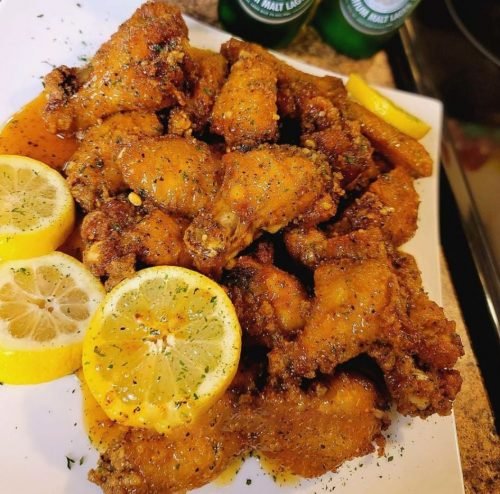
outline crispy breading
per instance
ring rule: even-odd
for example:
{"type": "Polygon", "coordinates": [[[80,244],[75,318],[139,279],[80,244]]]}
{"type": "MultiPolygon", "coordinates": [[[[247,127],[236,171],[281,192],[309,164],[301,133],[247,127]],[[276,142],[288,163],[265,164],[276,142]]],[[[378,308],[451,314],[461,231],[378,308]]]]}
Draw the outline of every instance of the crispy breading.
{"type": "Polygon", "coordinates": [[[100,206],[103,202],[128,188],[123,179],[121,171],[116,162],[118,156],[123,148],[142,136],[159,136],[162,132],[162,126],[154,113],[140,112],[116,113],[102,122],[91,127],[81,136],[78,148],[64,167],[64,171],[73,196],[85,212],[91,211],[100,206]]]}
{"type": "Polygon", "coordinates": [[[195,261],[196,267],[202,272],[216,274],[232,259],[264,231],[275,233],[292,221],[310,223],[314,224],[332,217],[336,210],[337,198],[332,197],[333,187],[328,165],[321,155],[292,146],[265,145],[248,152],[235,151],[224,155],[222,160],[225,169],[225,173],[222,185],[212,205],[195,217],[185,234],[185,241],[195,261]]]}
{"type": "Polygon", "coordinates": [[[375,450],[373,443],[380,436],[384,423],[384,414],[379,408],[382,404],[374,385],[366,378],[348,373],[342,372],[323,382],[316,382],[305,392],[295,385],[282,392],[268,387],[238,415],[236,426],[231,425],[232,429],[248,431],[253,446],[258,452],[271,459],[286,471],[305,477],[318,476],[330,471],[334,471],[346,460],[369,453],[375,450]]]}
{"type": "Polygon", "coordinates": [[[380,175],[368,188],[365,192],[343,211],[339,218],[327,228],[331,234],[344,234],[356,230],[374,228],[380,228],[388,242],[397,247],[409,240],[416,233],[419,198],[415,190],[412,179],[404,169],[399,167],[387,173],[380,175]]]}
{"type": "Polygon", "coordinates": [[[188,217],[192,217],[211,204],[219,187],[221,176],[221,165],[219,161],[212,153],[208,145],[203,142],[191,137],[184,138],[172,135],[166,135],[158,138],[144,138],[124,150],[119,156],[118,165],[122,172],[125,183],[143,197],[149,198],[159,205],[164,210],[173,214],[188,217]]]}
{"type": "Polygon", "coordinates": [[[103,488],[104,494],[160,494],[184,492],[201,486],[216,478],[229,464],[232,459],[248,450],[247,444],[238,433],[226,432],[224,429],[232,415],[230,392],[225,394],[197,423],[181,427],[166,435],[142,429],[131,428],[124,436],[113,443],[101,457],[98,467],[90,472],[89,479],[103,488]]]}
{"type": "Polygon", "coordinates": [[[144,3],[118,30],[110,39],[101,46],[88,65],[81,69],[70,69],[64,66],[55,69],[45,77],[45,92],[47,100],[44,116],[48,130],[54,133],[61,131],[73,131],[86,128],[97,123],[99,119],[117,112],[131,110],[155,111],[183,101],[182,85],[185,79],[184,70],[184,60],[188,41],[187,36],[187,29],[179,9],[162,1],[144,3]]]}
{"type": "Polygon", "coordinates": [[[185,219],[172,217],[150,203],[146,203],[141,206],[134,206],[126,197],[116,197],[104,202],[102,206],[85,216],[82,226],[81,233],[84,245],[83,261],[96,276],[105,278],[105,285],[108,290],[119,282],[135,273],[139,262],[149,265],[178,265],[190,267],[192,262],[182,240],[184,231],[188,224],[185,219]]]}
{"type": "Polygon", "coordinates": [[[383,339],[397,338],[401,332],[398,316],[398,300],[397,280],[385,258],[376,259],[339,259],[322,265],[314,272],[314,284],[315,294],[310,315],[304,328],[293,345],[286,348],[284,352],[278,349],[276,362],[271,354],[271,367],[275,365],[274,374],[282,373],[289,366],[293,366],[293,373],[303,376],[314,377],[317,371],[328,374],[333,372],[337,366],[368,350],[371,345],[383,339]],[[285,353],[284,362],[280,361],[280,353],[285,353]]]}
{"type": "Polygon", "coordinates": [[[228,147],[232,149],[242,147],[247,149],[264,142],[273,142],[277,139],[279,118],[276,105],[277,91],[277,76],[273,66],[258,55],[242,51],[237,61],[232,65],[230,74],[217,99],[213,109],[211,131],[223,136],[228,147]]]}
{"type": "Polygon", "coordinates": [[[269,355],[271,373],[279,380],[292,375],[314,377],[317,372],[330,373],[340,364],[361,354],[367,354],[376,360],[382,371],[391,396],[401,414],[426,417],[434,413],[445,414],[450,413],[453,401],[461,386],[460,374],[452,368],[463,352],[461,343],[452,323],[446,319],[441,309],[429,299],[423,289],[418,269],[412,257],[393,250],[384,243],[381,233],[377,235],[360,229],[348,235],[333,237],[327,240],[320,237],[316,250],[309,249],[316,255],[311,260],[311,265],[320,265],[315,271],[315,292],[310,317],[295,341],[274,349],[269,355]]]}
{"type": "Polygon", "coordinates": [[[228,289],[228,293],[234,305],[245,336],[253,343],[263,344],[270,349],[282,341],[294,338],[305,325],[310,303],[304,288],[296,277],[276,267],[270,262],[266,262],[247,256],[237,258],[235,265],[226,275],[224,282],[228,289]]]}
{"type": "Polygon", "coordinates": [[[349,102],[348,111],[352,119],[357,120],[361,123],[361,132],[366,135],[376,150],[386,157],[397,166],[403,167],[415,178],[426,177],[432,175],[432,159],[421,143],[401,132],[372,113],[368,110],[354,102],[349,102]]]}
{"type": "Polygon", "coordinates": [[[221,54],[189,46],[187,52],[189,56],[190,68],[186,75],[188,88],[188,93],[183,106],[173,108],[169,115],[168,128],[169,133],[180,135],[189,135],[193,132],[202,132],[207,125],[216,99],[226,79],[227,71],[227,61],[221,54]]]}

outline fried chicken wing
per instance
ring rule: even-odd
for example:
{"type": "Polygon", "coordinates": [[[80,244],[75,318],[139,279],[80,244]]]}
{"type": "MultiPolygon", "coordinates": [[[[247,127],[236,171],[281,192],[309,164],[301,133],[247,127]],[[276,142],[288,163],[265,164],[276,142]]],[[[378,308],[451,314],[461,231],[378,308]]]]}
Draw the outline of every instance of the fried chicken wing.
{"type": "Polygon", "coordinates": [[[191,65],[191,69],[187,74],[188,95],[183,106],[173,108],[170,113],[168,125],[169,133],[180,135],[190,135],[193,131],[202,132],[207,125],[215,101],[226,78],[227,68],[227,60],[221,55],[211,51],[197,48],[190,46],[187,51],[191,65]]]}
{"type": "Polygon", "coordinates": [[[356,186],[356,179],[359,175],[362,185],[366,185],[366,180],[376,176],[377,164],[371,160],[371,147],[378,151],[394,165],[405,167],[410,174],[416,178],[430,175],[432,171],[432,160],[424,147],[416,140],[407,136],[383,121],[368,110],[347,98],[345,89],[340,79],[329,77],[317,77],[294,69],[267,52],[261,46],[234,39],[222,44],[221,51],[231,64],[237,60],[241,51],[256,53],[274,66],[278,76],[278,106],[280,115],[301,119],[305,125],[304,132],[313,134],[308,139],[320,150],[333,156],[340,150],[347,150],[345,163],[341,163],[347,176],[344,185],[349,188],[356,186]],[[336,110],[340,112],[343,123],[343,134],[339,132],[339,125],[331,125],[335,120],[336,110]],[[354,165],[350,168],[349,161],[354,165]],[[351,141],[349,147],[344,147],[351,141]],[[369,142],[362,138],[364,135],[369,142]]]}
{"type": "Polygon", "coordinates": [[[232,65],[230,74],[217,99],[213,109],[211,130],[215,133],[223,136],[228,147],[232,149],[239,147],[250,148],[264,142],[274,142],[277,138],[279,117],[277,113],[276,99],[277,89],[277,77],[273,65],[266,62],[264,58],[258,55],[242,51],[237,61],[232,65]]]}
{"type": "Polygon", "coordinates": [[[315,296],[308,322],[287,354],[293,364],[294,373],[313,378],[317,370],[330,375],[338,365],[368,350],[372,344],[382,339],[396,338],[401,333],[397,310],[398,299],[397,280],[387,264],[383,259],[343,259],[320,266],[314,273],[315,296]]]}
{"type": "Polygon", "coordinates": [[[186,231],[185,242],[195,261],[197,268],[203,272],[219,273],[237,253],[249,245],[263,231],[274,233],[292,221],[310,223],[314,224],[330,217],[335,213],[337,200],[328,166],[321,155],[291,146],[267,145],[245,153],[238,151],[226,154],[222,159],[225,169],[225,173],[222,185],[212,205],[196,217],[186,231]]]}
{"type": "Polygon", "coordinates": [[[181,238],[188,223],[184,219],[172,217],[149,203],[137,207],[124,197],[117,197],[107,201],[99,208],[85,216],[82,227],[82,237],[84,244],[83,261],[96,276],[106,278],[105,285],[108,290],[119,282],[135,273],[138,263],[149,265],[177,265],[191,267],[192,261],[181,238]]]}
{"type": "Polygon", "coordinates": [[[348,112],[353,119],[358,120],[361,124],[361,130],[368,138],[376,150],[389,159],[394,165],[403,167],[415,178],[431,176],[432,170],[432,159],[421,143],[401,132],[391,125],[382,120],[368,110],[354,102],[349,102],[348,107],[348,112]]]}
{"type": "Polygon", "coordinates": [[[242,53],[251,53],[263,60],[272,67],[277,75],[278,87],[277,99],[279,114],[284,117],[298,119],[302,130],[301,139],[302,145],[323,152],[328,158],[333,170],[342,173],[341,187],[352,189],[365,185],[381,171],[372,157],[373,150],[369,142],[362,133],[358,121],[349,118],[343,110],[346,92],[341,79],[329,76],[319,77],[304,73],[287,65],[256,45],[232,39],[221,46],[221,50],[231,63],[235,63],[242,53]]]}
{"type": "Polygon", "coordinates": [[[121,171],[116,162],[117,158],[124,146],[128,145],[142,136],[159,136],[162,132],[162,127],[154,113],[138,112],[116,113],[101,123],[89,128],[81,138],[79,146],[65,166],[64,171],[73,196],[84,211],[91,211],[100,206],[103,202],[128,188],[123,179],[121,171]]]}
{"type": "Polygon", "coordinates": [[[235,423],[230,424],[231,429],[248,431],[253,448],[265,456],[279,463],[286,471],[306,477],[318,476],[330,471],[334,471],[345,461],[374,451],[373,441],[379,439],[384,423],[384,414],[380,409],[382,402],[373,384],[367,379],[358,375],[342,372],[322,383],[314,383],[306,392],[294,386],[282,392],[268,387],[252,402],[238,414],[235,423]]]}
{"type": "Polygon", "coordinates": [[[414,258],[411,255],[396,251],[391,258],[399,283],[401,295],[406,312],[401,319],[403,323],[402,328],[411,344],[404,355],[398,355],[395,363],[394,356],[382,348],[373,350],[372,354],[384,371],[387,384],[390,392],[398,404],[398,409],[402,414],[427,416],[433,413],[446,414],[450,412],[453,401],[460,389],[462,381],[460,373],[452,368],[458,359],[464,353],[460,338],[455,331],[455,324],[445,318],[443,311],[435,302],[431,301],[423,289],[420,274],[414,258]]]}
{"type": "Polygon", "coordinates": [[[382,175],[368,187],[364,193],[342,212],[339,218],[327,228],[331,234],[342,234],[361,229],[380,228],[387,240],[396,247],[401,245],[412,238],[417,228],[417,221],[419,198],[413,184],[413,180],[403,168],[397,168],[387,173],[382,175]]]}
{"type": "Polygon", "coordinates": [[[380,229],[376,228],[365,230],[355,230],[348,234],[329,237],[325,232],[315,227],[311,228],[293,227],[285,231],[284,238],[287,250],[294,259],[313,270],[329,260],[343,257],[354,259],[375,258],[384,257],[386,250],[384,243],[384,237],[380,229]]]}
{"type": "Polygon", "coordinates": [[[134,110],[154,111],[183,102],[182,86],[185,79],[183,67],[187,43],[187,28],[183,20],[179,9],[162,1],[144,3],[97,52],[88,65],[82,69],[70,69],[64,66],[55,69],[45,78],[45,93],[48,100],[44,115],[47,127],[53,133],[61,131],[73,131],[86,128],[97,123],[98,119],[121,111],[134,110]]]}
{"type": "Polygon", "coordinates": [[[391,395],[401,413],[425,417],[433,413],[446,414],[450,412],[452,402],[460,388],[461,380],[459,373],[452,368],[462,351],[461,343],[452,323],[446,320],[441,309],[429,299],[423,290],[418,270],[412,257],[392,250],[388,253],[380,233],[380,243],[376,246],[376,236],[360,230],[347,236],[332,237],[318,257],[330,255],[315,271],[315,293],[310,316],[307,323],[294,342],[287,343],[285,348],[276,348],[269,355],[271,373],[277,376],[295,374],[313,377],[317,371],[330,374],[337,365],[365,352],[375,359],[382,371],[391,395]],[[370,239],[363,256],[363,239],[370,239]]]}
{"type": "Polygon", "coordinates": [[[142,196],[150,198],[163,209],[173,214],[188,217],[192,217],[211,204],[219,187],[221,176],[221,165],[219,161],[212,153],[207,144],[194,138],[184,138],[172,135],[167,135],[156,138],[145,138],[140,140],[120,154],[118,165],[122,172],[125,183],[142,196]]]}
{"type": "Polygon", "coordinates": [[[124,437],[114,442],[101,458],[98,467],[90,472],[89,479],[99,485],[105,494],[160,494],[184,492],[201,486],[215,479],[229,464],[237,456],[248,450],[248,446],[237,431],[229,433],[224,430],[233,413],[228,392],[195,424],[178,428],[168,435],[164,435],[141,429],[131,428],[124,437]]]}
{"type": "Polygon", "coordinates": [[[292,339],[304,327],[310,304],[308,297],[302,285],[296,277],[274,266],[270,258],[267,263],[249,256],[242,256],[237,259],[234,267],[226,274],[225,281],[229,295],[236,309],[239,321],[245,334],[253,342],[272,348],[284,340],[292,339]]]}

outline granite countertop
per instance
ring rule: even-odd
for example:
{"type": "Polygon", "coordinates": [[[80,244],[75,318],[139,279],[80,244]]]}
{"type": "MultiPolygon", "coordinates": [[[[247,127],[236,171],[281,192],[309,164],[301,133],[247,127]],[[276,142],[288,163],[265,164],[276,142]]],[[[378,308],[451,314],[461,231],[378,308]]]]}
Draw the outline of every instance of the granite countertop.
{"type": "MultiPolygon", "coordinates": [[[[500,441],[494,427],[491,409],[476,360],[471,347],[468,331],[465,326],[448,270],[444,256],[441,255],[442,295],[444,309],[447,317],[456,322],[457,330],[462,339],[465,351],[465,355],[457,365],[464,379],[462,389],[455,402],[454,409],[466,494],[492,494],[500,491],[500,441]]],[[[380,52],[367,60],[356,61],[337,53],[321,40],[313,28],[307,27],[288,48],[281,50],[285,54],[324,68],[347,74],[354,71],[363,75],[369,82],[381,85],[394,86],[391,70],[384,52],[380,52]]],[[[171,3],[179,5],[184,12],[200,20],[217,26],[217,0],[170,0],[171,3]]]]}

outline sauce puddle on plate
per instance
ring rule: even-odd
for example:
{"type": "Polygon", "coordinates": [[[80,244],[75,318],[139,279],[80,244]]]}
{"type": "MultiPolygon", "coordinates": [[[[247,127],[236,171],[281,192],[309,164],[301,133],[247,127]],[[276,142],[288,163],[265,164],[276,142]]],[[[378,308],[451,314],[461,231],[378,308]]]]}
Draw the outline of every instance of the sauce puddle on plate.
{"type": "Polygon", "coordinates": [[[128,428],[119,424],[108,418],[93,396],[84,379],[81,368],[76,374],[80,381],[83,398],[83,405],[84,425],[90,441],[95,448],[101,453],[104,453],[111,443],[126,433],[128,428]]]}
{"type": "Polygon", "coordinates": [[[42,115],[45,104],[45,95],[43,92],[23,107],[10,118],[0,130],[0,154],[15,154],[30,157],[41,161],[60,171],[65,163],[76,150],[77,142],[75,137],[51,134],[46,130],[42,115]]]}

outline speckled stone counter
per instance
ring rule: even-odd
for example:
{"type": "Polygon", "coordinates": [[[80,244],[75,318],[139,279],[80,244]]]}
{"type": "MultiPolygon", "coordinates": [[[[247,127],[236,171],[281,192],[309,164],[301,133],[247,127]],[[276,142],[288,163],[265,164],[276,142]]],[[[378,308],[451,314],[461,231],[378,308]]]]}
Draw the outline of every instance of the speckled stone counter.
{"type": "MultiPolygon", "coordinates": [[[[441,255],[442,293],[444,310],[448,318],[455,321],[465,349],[465,354],[457,366],[463,377],[464,381],[461,393],[457,397],[454,408],[466,494],[492,494],[500,493],[500,442],[494,428],[491,410],[477,363],[474,356],[446,264],[445,259],[441,255]]],[[[360,73],[371,83],[389,86],[393,85],[392,73],[384,52],[380,52],[368,60],[356,61],[337,53],[327,45],[323,43],[313,28],[307,27],[289,47],[281,51],[286,54],[317,66],[345,74],[355,71],[360,73]]],[[[169,0],[181,7],[184,12],[200,20],[217,26],[217,0],[169,0]]]]}

